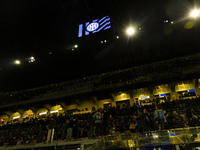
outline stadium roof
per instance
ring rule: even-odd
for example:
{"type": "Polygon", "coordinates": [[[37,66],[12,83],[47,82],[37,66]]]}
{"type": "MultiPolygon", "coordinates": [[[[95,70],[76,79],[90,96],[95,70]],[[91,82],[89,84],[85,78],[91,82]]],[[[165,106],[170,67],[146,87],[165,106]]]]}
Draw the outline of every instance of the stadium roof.
{"type": "Polygon", "coordinates": [[[176,0],[171,0],[167,1],[161,0],[155,0],[151,1],[147,0],[142,1],[130,0],[28,0],[5,0],[7,1],[0,0],[0,29],[1,33],[0,48],[0,91],[20,90],[68,80],[108,71],[124,68],[151,62],[195,53],[199,51],[199,14],[194,18],[188,15],[193,8],[199,9],[198,1],[176,0]],[[105,31],[78,38],[78,29],[79,25],[108,15],[111,19],[111,28],[105,31]],[[128,26],[132,26],[137,30],[136,34],[132,37],[127,36],[125,32],[128,26]]]}

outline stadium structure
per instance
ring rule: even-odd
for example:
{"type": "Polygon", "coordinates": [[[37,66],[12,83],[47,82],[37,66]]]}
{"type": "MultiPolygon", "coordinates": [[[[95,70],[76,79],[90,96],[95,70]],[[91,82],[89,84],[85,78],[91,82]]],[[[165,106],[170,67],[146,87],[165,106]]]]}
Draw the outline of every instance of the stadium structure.
{"type": "Polygon", "coordinates": [[[87,0],[47,1],[43,0],[27,2],[17,4],[13,1],[2,3],[2,11],[7,14],[2,15],[3,25],[4,29],[1,48],[5,49],[0,58],[1,69],[0,82],[2,84],[0,96],[0,150],[59,150],[70,149],[91,150],[106,149],[157,150],[200,150],[200,54],[199,31],[200,7],[198,1],[145,1],[141,2],[132,0],[126,1],[112,0],[108,1],[102,0],[87,0]],[[19,59],[14,60],[14,64],[6,64],[8,56],[13,59],[17,55],[19,59]],[[7,9],[10,7],[14,9],[9,14],[7,9]],[[25,57],[31,52],[33,57],[25,57]],[[13,31],[13,38],[8,37],[13,31]],[[26,11],[24,15],[21,10],[26,11]],[[8,55],[9,51],[14,53],[8,55]],[[19,28],[19,32],[14,30],[19,28]]]}

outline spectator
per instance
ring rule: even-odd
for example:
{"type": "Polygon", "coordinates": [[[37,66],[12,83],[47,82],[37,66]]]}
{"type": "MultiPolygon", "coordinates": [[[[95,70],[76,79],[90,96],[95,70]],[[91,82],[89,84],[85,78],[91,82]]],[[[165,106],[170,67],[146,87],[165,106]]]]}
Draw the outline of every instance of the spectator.
{"type": "Polygon", "coordinates": [[[107,111],[108,110],[104,110],[103,117],[103,123],[102,121],[103,127],[103,135],[107,135],[108,133],[108,119],[109,115],[107,111]]]}
{"type": "Polygon", "coordinates": [[[156,109],[154,113],[154,118],[156,122],[156,128],[158,131],[160,126],[161,130],[165,129],[164,128],[164,123],[168,121],[166,120],[165,115],[166,111],[165,111],[161,109],[157,107],[159,106],[156,106],[156,109]]]}
{"type": "Polygon", "coordinates": [[[95,120],[96,134],[97,138],[99,136],[102,136],[102,128],[101,130],[102,122],[102,115],[99,109],[98,110],[93,116],[93,117],[95,120]]]}
{"type": "Polygon", "coordinates": [[[146,131],[150,131],[151,129],[151,121],[149,115],[149,114],[145,108],[143,111],[143,117],[144,121],[143,119],[144,125],[144,130],[146,131]]]}
{"type": "Polygon", "coordinates": [[[73,138],[75,140],[77,140],[79,133],[78,134],[79,130],[78,125],[78,120],[76,116],[75,115],[72,119],[72,124],[73,128],[72,126],[73,138]]]}
{"type": "Polygon", "coordinates": [[[93,138],[94,134],[94,121],[93,117],[91,117],[90,122],[88,124],[89,129],[88,138],[93,138]]]}
{"type": "Polygon", "coordinates": [[[119,125],[119,129],[120,133],[124,133],[125,131],[125,124],[123,119],[121,119],[119,125]]]}
{"type": "Polygon", "coordinates": [[[66,139],[67,141],[72,139],[73,129],[73,120],[71,117],[70,119],[66,121],[67,125],[67,134],[66,139]]]}

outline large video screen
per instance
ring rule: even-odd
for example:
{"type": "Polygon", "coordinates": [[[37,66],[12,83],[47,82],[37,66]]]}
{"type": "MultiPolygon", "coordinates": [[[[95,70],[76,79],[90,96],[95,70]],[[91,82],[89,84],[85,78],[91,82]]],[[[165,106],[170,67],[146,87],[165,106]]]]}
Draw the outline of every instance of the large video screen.
{"type": "Polygon", "coordinates": [[[80,24],[79,26],[78,33],[78,37],[82,37],[87,35],[99,32],[103,30],[106,30],[111,28],[111,23],[110,18],[109,16],[105,16],[105,17],[98,19],[92,20],[94,21],[83,23],[85,24],[80,24]]]}

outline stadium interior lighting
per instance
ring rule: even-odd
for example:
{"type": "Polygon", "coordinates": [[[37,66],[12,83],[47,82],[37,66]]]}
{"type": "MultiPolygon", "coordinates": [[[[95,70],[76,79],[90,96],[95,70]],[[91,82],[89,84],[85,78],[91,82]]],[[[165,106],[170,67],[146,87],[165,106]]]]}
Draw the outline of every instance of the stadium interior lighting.
{"type": "Polygon", "coordinates": [[[13,119],[19,119],[21,117],[19,116],[15,116],[17,117],[13,117],[13,119]]]}
{"type": "Polygon", "coordinates": [[[29,63],[31,63],[35,61],[35,58],[32,56],[29,61],[29,63]]]}
{"type": "Polygon", "coordinates": [[[15,60],[15,64],[19,65],[20,64],[21,64],[20,60],[15,60]]]}
{"type": "Polygon", "coordinates": [[[192,10],[190,13],[190,17],[195,18],[199,16],[200,16],[200,10],[196,9],[192,10]]]}
{"type": "Polygon", "coordinates": [[[49,113],[58,113],[58,110],[54,110],[56,111],[52,111],[49,113]]]}
{"type": "Polygon", "coordinates": [[[132,35],[136,32],[135,31],[133,27],[129,27],[126,31],[127,35],[131,36],[132,35]]]}
{"type": "Polygon", "coordinates": [[[43,113],[39,113],[39,115],[44,115],[48,113],[46,112],[41,112],[43,113]]]}

